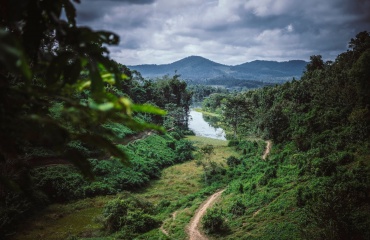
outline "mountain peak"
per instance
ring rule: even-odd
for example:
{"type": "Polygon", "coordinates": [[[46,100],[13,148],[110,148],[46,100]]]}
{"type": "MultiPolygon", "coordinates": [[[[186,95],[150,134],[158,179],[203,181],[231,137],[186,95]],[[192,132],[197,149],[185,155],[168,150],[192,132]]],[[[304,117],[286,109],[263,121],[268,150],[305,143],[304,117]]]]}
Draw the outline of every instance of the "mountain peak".
{"type": "Polygon", "coordinates": [[[196,56],[194,55],[190,56],[189,56],[177,61],[171,64],[179,64],[177,63],[186,64],[207,64],[218,65],[222,65],[222,64],[217,63],[201,56],[196,56]]]}
{"type": "Polygon", "coordinates": [[[192,55],[169,64],[151,65],[147,65],[129,66],[130,69],[140,71],[143,77],[154,78],[166,75],[172,75],[176,72],[181,75],[182,79],[186,80],[190,80],[198,82],[203,82],[208,80],[217,78],[230,79],[230,78],[242,80],[254,80],[279,83],[277,82],[284,82],[293,78],[299,79],[303,72],[307,63],[307,62],[299,60],[293,60],[284,62],[257,60],[233,66],[224,65],[210,60],[201,56],[192,55]]]}

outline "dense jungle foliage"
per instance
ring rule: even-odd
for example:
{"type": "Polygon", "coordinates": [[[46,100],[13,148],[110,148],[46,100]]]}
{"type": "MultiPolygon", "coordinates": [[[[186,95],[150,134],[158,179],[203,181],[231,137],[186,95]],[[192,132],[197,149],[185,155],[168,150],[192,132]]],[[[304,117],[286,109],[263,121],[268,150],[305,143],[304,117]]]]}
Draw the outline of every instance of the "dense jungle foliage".
{"type": "Polygon", "coordinates": [[[306,70],[300,81],[293,81],[280,85],[232,95],[213,94],[203,103],[208,110],[222,113],[223,123],[229,130],[229,138],[234,138],[233,144],[244,156],[232,160],[228,173],[233,175],[225,200],[218,206],[219,210],[209,213],[221,227],[216,234],[225,234],[235,239],[370,239],[370,227],[370,123],[370,36],[368,32],[361,32],[350,41],[348,51],[341,54],[332,62],[323,62],[320,55],[312,56],[306,70]],[[253,135],[273,140],[274,148],[265,162],[249,155],[244,138],[253,135]],[[228,230],[218,222],[221,215],[228,224],[228,230]]]}
{"type": "Polygon", "coordinates": [[[140,75],[111,60],[106,46],[118,44],[120,38],[116,34],[105,31],[94,31],[87,27],[75,25],[76,11],[74,5],[77,1],[56,1],[21,0],[17,1],[3,1],[0,7],[0,124],[0,236],[11,230],[19,220],[52,202],[63,202],[80,198],[116,193],[125,189],[136,189],[148,183],[149,180],[158,177],[162,168],[192,158],[192,147],[190,143],[181,139],[186,130],[191,97],[191,93],[186,90],[187,85],[176,76],[164,78],[154,82],[144,80],[140,75]],[[171,134],[163,134],[165,129],[172,129],[171,134]]]}

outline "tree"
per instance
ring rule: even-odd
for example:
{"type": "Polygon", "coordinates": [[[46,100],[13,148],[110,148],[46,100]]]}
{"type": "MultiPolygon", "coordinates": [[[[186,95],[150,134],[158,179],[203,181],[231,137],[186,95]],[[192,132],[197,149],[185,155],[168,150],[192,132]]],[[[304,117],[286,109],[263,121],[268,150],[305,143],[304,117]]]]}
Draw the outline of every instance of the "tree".
{"type": "MultiPolygon", "coordinates": [[[[89,28],[76,25],[76,10],[71,0],[54,1],[34,0],[16,1],[4,0],[0,7],[0,144],[1,173],[0,183],[10,189],[29,190],[31,181],[27,180],[29,149],[46,148],[54,155],[68,160],[75,164],[85,176],[92,177],[90,165],[86,158],[78,149],[67,147],[77,141],[101,149],[127,163],[127,156],[109,140],[112,134],[103,128],[101,124],[111,121],[121,122],[134,130],[149,128],[162,129],[153,125],[138,122],[133,117],[133,112],[143,112],[161,114],[165,112],[148,105],[134,105],[128,97],[115,94],[106,89],[131,77],[121,73],[120,66],[110,59],[108,49],[104,46],[118,44],[120,38],[115,33],[104,31],[94,31],[89,28]],[[61,104],[57,114],[52,113],[56,103],[61,104]],[[61,17],[64,10],[66,21],[61,17]]],[[[0,188],[0,197],[5,193],[4,188],[0,188]]],[[[78,4],[78,0],[72,0],[78,4]]]]}
{"type": "Polygon", "coordinates": [[[356,60],[364,51],[365,51],[370,48],[370,33],[366,31],[364,31],[359,33],[354,37],[356,38],[351,38],[350,42],[349,43],[349,47],[353,52],[353,54],[356,60]]]}
{"type": "Polygon", "coordinates": [[[320,70],[324,69],[325,64],[324,63],[321,55],[313,55],[311,56],[310,57],[310,61],[307,65],[306,68],[307,72],[312,72],[316,70],[320,70]]]}
{"type": "Polygon", "coordinates": [[[244,99],[242,95],[238,95],[236,96],[232,96],[228,98],[223,101],[223,121],[229,125],[230,125],[233,130],[235,139],[237,138],[238,130],[241,124],[245,124],[248,120],[249,119],[251,119],[252,115],[251,107],[252,105],[249,100],[245,99],[244,99]]]}
{"type": "Polygon", "coordinates": [[[175,127],[181,129],[188,129],[188,120],[189,116],[192,93],[187,90],[187,86],[186,82],[180,80],[178,75],[172,76],[174,77],[165,76],[153,83],[154,89],[155,102],[158,106],[167,110],[169,115],[163,121],[168,125],[165,127],[175,127]]]}
{"type": "Polygon", "coordinates": [[[215,166],[215,163],[211,161],[212,154],[213,156],[214,154],[214,146],[210,144],[205,144],[207,145],[202,146],[199,151],[200,155],[199,157],[200,157],[197,162],[197,165],[202,167],[204,171],[204,179],[206,184],[208,184],[208,175],[210,174],[211,170],[211,168],[215,166]]]}

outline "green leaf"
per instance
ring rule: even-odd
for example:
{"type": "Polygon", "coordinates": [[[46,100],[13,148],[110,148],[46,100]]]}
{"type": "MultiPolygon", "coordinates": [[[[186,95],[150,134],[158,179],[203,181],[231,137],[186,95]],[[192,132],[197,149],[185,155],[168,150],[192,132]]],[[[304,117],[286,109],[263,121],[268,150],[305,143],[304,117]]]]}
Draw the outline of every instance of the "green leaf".
{"type": "Polygon", "coordinates": [[[16,73],[20,72],[26,79],[30,80],[32,76],[32,73],[24,53],[24,51],[16,37],[12,34],[0,28],[0,62],[6,66],[11,72],[16,73]]]}
{"type": "Polygon", "coordinates": [[[89,80],[79,80],[74,87],[79,91],[81,91],[91,86],[91,81],[89,80]]]}
{"type": "Polygon", "coordinates": [[[160,115],[166,115],[167,113],[166,111],[152,105],[148,104],[144,104],[140,105],[136,104],[132,104],[132,110],[136,112],[147,113],[155,114],[160,115]]]}
{"type": "Polygon", "coordinates": [[[125,112],[128,116],[131,116],[132,114],[132,107],[133,105],[130,99],[125,97],[120,97],[118,100],[118,101],[123,108],[125,112]]]}
{"type": "Polygon", "coordinates": [[[102,77],[103,81],[108,83],[112,85],[115,84],[115,79],[113,74],[110,73],[106,73],[102,75],[102,77]]]}
{"type": "Polygon", "coordinates": [[[90,101],[89,104],[90,108],[105,112],[110,110],[114,109],[115,106],[114,103],[110,102],[99,104],[94,103],[96,102],[90,101]]]}
{"type": "Polygon", "coordinates": [[[89,75],[90,77],[92,82],[91,85],[91,90],[92,92],[96,97],[100,95],[103,91],[104,87],[103,81],[101,77],[100,73],[98,69],[98,66],[95,60],[90,60],[89,65],[88,63],[89,75]]]}

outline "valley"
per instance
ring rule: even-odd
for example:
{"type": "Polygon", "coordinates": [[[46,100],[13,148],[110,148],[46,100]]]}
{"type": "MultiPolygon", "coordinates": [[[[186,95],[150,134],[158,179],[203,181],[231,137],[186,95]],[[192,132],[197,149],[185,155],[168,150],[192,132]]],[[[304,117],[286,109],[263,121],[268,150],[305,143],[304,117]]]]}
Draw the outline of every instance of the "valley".
{"type": "Polygon", "coordinates": [[[81,7],[79,0],[47,1],[43,0],[21,1],[6,0],[0,7],[0,43],[0,239],[9,240],[116,240],[173,239],[278,240],[366,240],[370,238],[370,37],[367,5],[361,1],[345,3],[341,9],[332,0],[318,6],[306,4],[275,4],[270,10],[263,2],[211,1],[206,4],[154,0],[134,1],[108,1],[96,0],[81,7]],[[204,55],[232,64],[247,59],[307,59],[280,62],[259,60],[233,65],[221,64],[197,55],[204,55]],[[170,64],[131,65],[117,59],[139,63],[159,59],[170,64]],[[100,25],[122,30],[119,34],[100,29],[100,25]],[[192,20],[182,13],[190,8],[192,20]],[[84,26],[80,21],[90,21],[94,26],[84,26]],[[128,49],[121,49],[120,38],[128,49]],[[350,14],[344,14],[343,9],[350,9],[350,14]],[[280,10],[290,17],[281,16],[280,10]]]}

